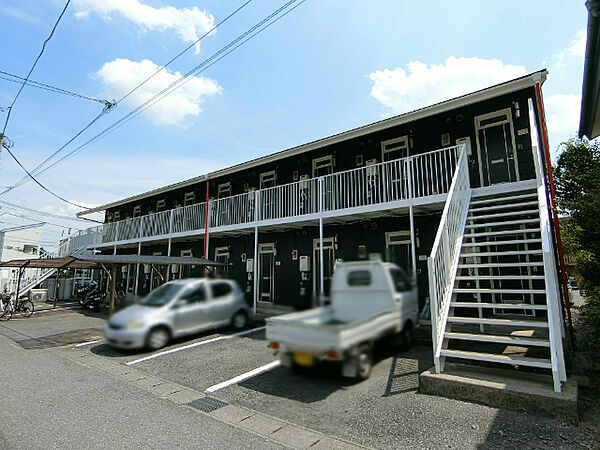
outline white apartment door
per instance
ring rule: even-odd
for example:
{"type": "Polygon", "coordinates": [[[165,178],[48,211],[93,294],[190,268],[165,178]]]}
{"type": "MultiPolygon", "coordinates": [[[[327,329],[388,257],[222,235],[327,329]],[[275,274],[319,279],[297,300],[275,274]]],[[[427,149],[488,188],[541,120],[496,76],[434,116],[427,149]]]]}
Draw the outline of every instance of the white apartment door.
{"type": "Polygon", "coordinates": [[[266,243],[264,244],[259,244],[258,254],[259,253],[258,269],[259,279],[259,301],[263,302],[274,303],[275,287],[275,245],[272,243],[266,243]]]}
{"type": "Polygon", "coordinates": [[[411,240],[410,231],[395,231],[393,232],[386,232],[385,236],[386,242],[387,258],[389,262],[392,262],[404,269],[407,274],[411,274],[413,271],[412,265],[411,244],[411,240]]]}
{"type": "Polygon", "coordinates": [[[519,181],[519,175],[514,132],[512,121],[511,108],[475,117],[475,126],[477,134],[477,141],[481,186],[487,186],[500,183],[519,181]]]}
{"type": "MultiPolygon", "coordinates": [[[[335,256],[334,237],[323,238],[323,259],[324,263],[323,278],[324,291],[327,296],[329,293],[330,283],[333,272],[335,260],[335,256]]],[[[313,244],[313,287],[315,295],[319,295],[321,289],[320,266],[320,239],[314,239],[313,244]]]]}

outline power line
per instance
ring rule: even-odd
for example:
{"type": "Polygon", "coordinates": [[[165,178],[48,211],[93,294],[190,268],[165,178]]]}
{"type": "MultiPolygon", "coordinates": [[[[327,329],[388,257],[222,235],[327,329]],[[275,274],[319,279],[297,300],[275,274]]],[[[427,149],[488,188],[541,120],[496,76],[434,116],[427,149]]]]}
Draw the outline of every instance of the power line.
{"type": "Polygon", "coordinates": [[[80,94],[64,89],[53,86],[48,84],[26,79],[17,75],[13,74],[0,70],[0,79],[8,81],[19,84],[24,81],[27,86],[33,87],[53,92],[71,96],[105,104],[112,103],[102,99],[97,99],[97,98],[80,94]]]}
{"type": "Polygon", "coordinates": [[[69,5],[71,0],[67,0],[67,1],[61,13],[55,23],[52,29],[50,34],[43,43],[42,48],[39,53],[23,82],[14,99],[9,108],[7,116],[3,127],[2,134],[3,135],[5,134],[12,110],[19,96],[26,84],[31,74],[35,68],[38,62],[45,50],[46,44],[50,41],[53,36],[56,29],[66,10],[69,5]]]}
{"type": "Polygon", "coordinates": [[[3,139],[6,133],[6,129],[9,122],[11,113],[17,100],[25,86],[30,76],[44,52],[47,44],[52,38],[59,23],[66,11],[69,5],[71,0],[67,0],[64,7],[54,25],[49,35],[43,43],[42,47],[39,53],[27,74],[9,108],[0,138],[2,142],[2,147],[6,149],[10,155],[21,168],[25,171],[28,176],[47,192],[59,199],[65,202],[84,209],[90,209],[68,200],[53,192],[42,184],[27,170],[10,149],[10,145],[6,144],[3,139]]]}
{"type": "Polygon", "coordinates": [[[6,201],[0,199],[0,204],[4,205],[10,208],[21,210],[40,215],[44,216],[75,221],[83,221],[99,223],[103,223],[92,219],[73,217],[52,213],[36,210],[32,208],[27,207],[6,201]]]}
{"type": "MultiPolygon", "coordinates": [[[[203,35],[158,69],[151,75],[118,100],[111,103],[105,103],[105,108],[101,114],[95,118],[74,136],[56,151],[35,167],[31,172],[35,175],[37,175],[49,169],[50,167],[40,170],[46,163],[59,153],[84,132],[88,129],[106,112],[125,99],[142,86],[176,60],[192,48],[210,34],[249,4],[253,0],[248,0],[218,23],[210,30],[203,35]]],[[[27,182],[31,177],[25,176],[15,184],[0,192],[0,196],[21,185],[27,182]]]]}
{"type": "Polygon", "coordinates": [[[80,151],[85,147],[105,136],[141,113],[157,102],[171,93],[181,85],[191,80],[191,76],[203,72],[216,63],[284,17],[305,2],[307,0],[289,0],[289,1],[236,38],[218,51],[173,82],[168,86],[112,124],[99,133],[44,169],[38,172],[37,175],[43,173],[59,164],[66,159],[80,151]],[[284,11],[296,2],[300,2],[289,10],[284,11]]]}

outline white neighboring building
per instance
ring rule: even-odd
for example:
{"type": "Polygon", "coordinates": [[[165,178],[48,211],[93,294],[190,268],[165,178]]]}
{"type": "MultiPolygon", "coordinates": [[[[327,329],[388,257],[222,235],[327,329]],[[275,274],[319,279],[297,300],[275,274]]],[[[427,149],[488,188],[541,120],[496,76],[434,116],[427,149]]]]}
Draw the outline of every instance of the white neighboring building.
{"type": "MultiPolygon", "coordinates": [[[[4,262],[15,259],[35,259],[39,257],[41,245],[43,229],[45,222],[13,227],[0,230],[0,261],[4,262]]],[[[14,268],[2,268],[0,271],[0,290],[4,289],[4,286],[9,282],[9,290],[14,290],[10,283],[16,284],[16,276],[13,277],[14,268]]]]}

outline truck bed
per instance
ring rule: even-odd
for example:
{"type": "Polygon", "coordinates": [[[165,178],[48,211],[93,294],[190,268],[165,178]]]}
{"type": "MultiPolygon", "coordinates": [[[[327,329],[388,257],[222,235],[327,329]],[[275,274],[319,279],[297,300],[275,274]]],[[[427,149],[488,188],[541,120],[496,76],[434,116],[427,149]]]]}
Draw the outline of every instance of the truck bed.
{"type": "Polygon", "coordinates": [[[267,340],[279,342],[292,351],[320,352],[330,350],[346,350],[359,343],[375,339],[388,332],[398,332],[400,313],[396,308],[389,308],[356,321],[343,323],[333,318],[333,310],[329,307],[320,307],[305,311],[282,315],[266,319],[266,330],[267,340]]]}

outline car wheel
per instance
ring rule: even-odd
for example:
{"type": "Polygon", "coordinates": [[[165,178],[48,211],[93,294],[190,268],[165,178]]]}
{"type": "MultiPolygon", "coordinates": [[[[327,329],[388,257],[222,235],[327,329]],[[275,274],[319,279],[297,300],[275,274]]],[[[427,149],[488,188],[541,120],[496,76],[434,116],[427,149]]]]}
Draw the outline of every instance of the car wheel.
{"type": "Polygon", "coordinates": [[[238,330],[242,329],[246,326],[247,322],[247,314],[243,311],[239,311],[234,314],[234,315],[231,320],[231,324],[234,329],[238,330]]]}
{"type": "Polygon", "coordinates": [[[371,349],[369,345],[362,345],[359,350],[356,363],[357,364],[356,377],[359,380],[366,380],[370,375],[372,367],[372,354],[371,349]]]}
{"type": "Polygon", "coordinates": [[[170,340],[170,333],[166,328],[162,327],[158,327],[151,330],[148,335],[146,340],[146,344],[147,348],[153,351],[162,348],[168,344],[170,340]]]}

